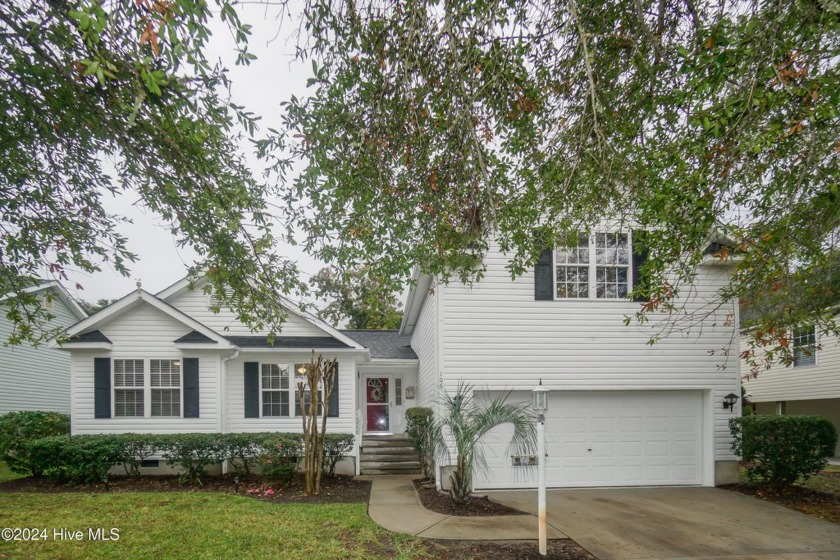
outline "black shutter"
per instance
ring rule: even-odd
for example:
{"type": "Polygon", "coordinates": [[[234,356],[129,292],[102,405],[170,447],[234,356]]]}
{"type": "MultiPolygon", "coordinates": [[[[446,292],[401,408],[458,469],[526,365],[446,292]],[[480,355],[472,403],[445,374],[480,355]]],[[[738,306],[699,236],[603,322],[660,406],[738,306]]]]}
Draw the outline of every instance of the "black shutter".
{"type": "Polygon", "coordinates": [[[183,358],[183,394],[184,418],[199,418],[199,358],[183,358]]]}
{"type": "Polygon", "coordinates": [[[245,418],[260,418],[259,403],[259,364],[256,362],[245,362],[244,367],[244,414],[245,418]]]}
{"type": "Polygon", "coordinates": [[[632,257],[633,297],[633,301],[644,302],[649,300],[649,287],[643,277],[642,268],[648,257],[648,251],[647,242],[648,232],[643,230],[636,230],[632,232],[632,246],[633,252],[632,257]]]}
{"type": "Polygon", "coordinates": [[[111,418],[111,358],[94,358],[94,418],[111,418]]]}
{"type": "Polygon", "coordinates": [[[334,372],[334,382],[333,391],[329,399],[329,404],[328,417],[339,417],[339,367],[338,362],[336,362],[334,372]]]}
{"type": "Polygon", "coordinates": [[[535,300],[554,300],[552,249],[546,249],[541,253],[540,257],[535,266],[534,273],[534,278],[535,300]]]}

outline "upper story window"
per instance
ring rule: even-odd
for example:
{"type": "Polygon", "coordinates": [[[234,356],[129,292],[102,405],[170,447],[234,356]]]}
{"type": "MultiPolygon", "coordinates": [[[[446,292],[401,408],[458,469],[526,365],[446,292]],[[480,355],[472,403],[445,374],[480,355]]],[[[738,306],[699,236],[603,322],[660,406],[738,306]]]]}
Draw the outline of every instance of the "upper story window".
{"type": "Polygon", "coordinates": [[[555,294],[557,299],[626,299],[631,289],[631,261],[630,237],[629,233],[597,232],[593,235],[584,235],[580,237],[576,246],[559,248],[555,251],[556,287],[555,294]]]}
{"type": "Polygon", "coordinates": [[[817,365],[817,356],[816,333],[815,327],[807,328],[793,331],[793,366],[796,367],[817,365]]]}

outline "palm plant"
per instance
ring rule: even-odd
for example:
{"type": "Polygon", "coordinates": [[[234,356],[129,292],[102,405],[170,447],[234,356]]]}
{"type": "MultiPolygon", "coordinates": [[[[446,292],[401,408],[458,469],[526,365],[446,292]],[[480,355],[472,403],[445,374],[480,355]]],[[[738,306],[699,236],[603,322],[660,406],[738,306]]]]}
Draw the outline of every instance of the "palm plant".
{"type": "Polygon", "coordinates": [[[460,383],[454,395],[447,394],[441,403],[442,416],[435,422],[434,435],[436,454],[439,459],[451,458],[451,447],[456,452],[455,471],[450,476],[450,497],[457,504],[465,503],[471,496],[473,473],[487,467],[480,440],[493,428],[509,422],[514,428],[510,446],[520,452],[528,452],[535,448],[536,437],[532,416],[527,405],[507,402],[510,392],[501,395],[487,403],[478,402],[474,399],[472,386],[460,383]]]}

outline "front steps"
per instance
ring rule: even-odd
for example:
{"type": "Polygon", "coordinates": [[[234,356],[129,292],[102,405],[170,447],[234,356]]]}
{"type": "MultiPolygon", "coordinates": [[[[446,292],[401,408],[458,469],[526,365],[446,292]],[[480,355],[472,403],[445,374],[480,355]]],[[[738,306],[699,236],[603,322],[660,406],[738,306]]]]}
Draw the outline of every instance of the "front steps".
{"type": "Polygon", "coordinates": [[[397,435],[363,435],[362,440],[362,450],[360,458],[360,474],[365,475],[421,474],[419,458],[410,439],[401,433],[397,435]]]}

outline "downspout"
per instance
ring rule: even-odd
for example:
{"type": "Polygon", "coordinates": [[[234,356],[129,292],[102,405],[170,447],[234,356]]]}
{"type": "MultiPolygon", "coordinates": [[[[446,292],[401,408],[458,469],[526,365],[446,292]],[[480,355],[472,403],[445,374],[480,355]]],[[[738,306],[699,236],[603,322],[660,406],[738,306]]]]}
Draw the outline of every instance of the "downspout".
{"type": "MultiPolygon", "coordinates": [[[[222,359],[220,371],[220,393],[219,397],[220,415],[220,429],[221,433],[227,433],[228,400],[226,390],[226,380],[228,372],[228,368],[229,362],[239,357],[240,351],[237,347],[230,356],[222,359]]],[[[222,464],[222,470],[223,474],[229,473],[229,464],[226,459],[222,464]]]]}

